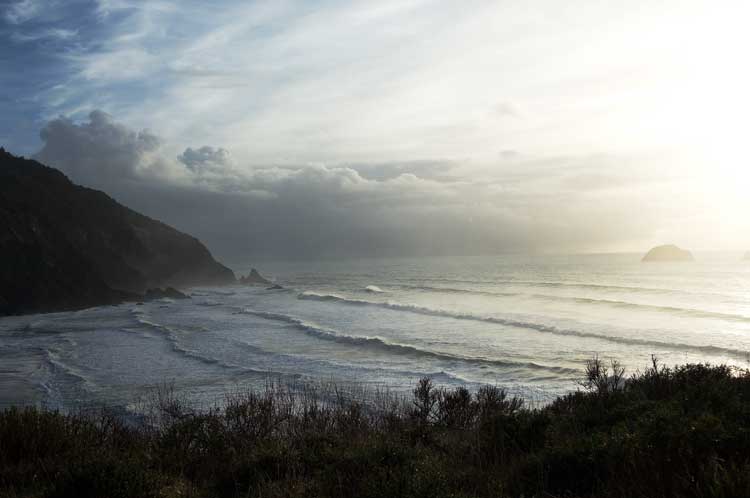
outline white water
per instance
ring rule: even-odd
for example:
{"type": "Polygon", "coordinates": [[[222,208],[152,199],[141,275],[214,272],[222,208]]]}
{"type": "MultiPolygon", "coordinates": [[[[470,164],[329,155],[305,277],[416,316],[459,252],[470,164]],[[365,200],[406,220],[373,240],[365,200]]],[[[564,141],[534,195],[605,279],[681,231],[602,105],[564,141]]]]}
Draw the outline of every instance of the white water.
{"type": "MultiPolygon", "coordinates": [[[[214,403],[233,390],[261,387],[271,378],[372,384],[398,391],[409,391],[420,376],[429,375],[439,384],[476,387],[484,383],[498,384],[537,403],[576,388],[585,360],[594,356],[620,359],[631,373],[648,365],[652,353],[668,364],[703,361],[748,367],[750,347],[750,265],[731,255],[706,257],[693,264],[640,263],[637,255],[526,258],[510,257],[369,260],[259,264],[261,271],[286,288],[279,290],[241,286],[191,289],[192,300],[151,302],[141,306],[132,303],[80,311],[0,319],[0,405],[33,404],[64,409],[102,405],[127,407],[166,382],[198,403],[214,403]]],[[[249,264],[234,267],[244,273],[249,264]]]]}

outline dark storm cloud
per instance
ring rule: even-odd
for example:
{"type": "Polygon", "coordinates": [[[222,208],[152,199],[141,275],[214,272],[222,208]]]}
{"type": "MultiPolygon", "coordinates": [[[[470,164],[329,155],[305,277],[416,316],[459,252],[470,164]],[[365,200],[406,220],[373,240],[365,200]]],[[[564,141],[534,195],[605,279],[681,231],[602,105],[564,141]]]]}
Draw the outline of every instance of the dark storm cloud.
{"type": "MultiPolygon", "coordinates": [[[[152,132],[131,130],[101,111],[93,111],[86,122],[77,123],[61,117],[46,124],[40,135],[44,145],[35,158],[67,173],[75,182],[103,190],[124,204],[201,238],[220,256],[232,262],[254,257],[382,256],[386,255],[475,254],[538,248],[561,247],[574,242],[583,234],[590,238],[607,237],[612,231],[604,229],[622,214],[615,201],[609,211],[599,211],[595,220],[587,219],[586,208],[565,198],[570,192],[562,189],[560,195],[548,194],[565,179],[545,175],[542,180],[509,178],[508,183],[452,178],[456,164],[444,160],[345,166],[315,165],[272,167],[248,167],[237,162],[227,150],[210,146],[190,147],[170,158],[160,138],[152,132]],[[534,181],[544,182],[535,194],[534,181]]],[[[620,222],[618,230],[626,232],[628,227],[620,222]]]]}
{"type": "Polygon", "coordinates": [[[216,148],[205,146],[196,149],[188,147],[177,159],[187,166],[191,171],[199,173],[206,171],[220,171],[226,168],[230,163],[230,159],[228,151],[222,148],[216,148]]]}
{"type": "Polygon", "coordinates": [[[35,157],[42,162],[59,165],[74,178],[80,178],[96,183],[102,179],[115,178],[127,178],[132,179],[160,167],[158,162],[146,163],[147,156],[160,148],[160,139],[146,130],[135,132],[116,122],[106,113],[97,110],[90,113],[88,123],[76,124],[69,119],[63,117],[52,120],[41,130],[40,135],[44,145],[35,157]]]}

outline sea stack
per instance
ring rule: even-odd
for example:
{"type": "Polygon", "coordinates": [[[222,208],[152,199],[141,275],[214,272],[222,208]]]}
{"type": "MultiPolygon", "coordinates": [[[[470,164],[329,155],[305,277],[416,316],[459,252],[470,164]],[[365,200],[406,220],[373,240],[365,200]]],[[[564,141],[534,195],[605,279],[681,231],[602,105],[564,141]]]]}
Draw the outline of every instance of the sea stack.
{"type": "Polygon", "coordinates": [[[247,285],[268,285],[274,283],[260,275],[258,271],[253,267],[250,272],[247,276],[240,276],[239,283],[247,285]]]}
{"type": "Polygon", "coordinates": [[[674,245],[663,245],[652,248],[643,258],[642,262],[683,262],[694,261],[694,257],[690,251],[682,249],[674,245]]]}

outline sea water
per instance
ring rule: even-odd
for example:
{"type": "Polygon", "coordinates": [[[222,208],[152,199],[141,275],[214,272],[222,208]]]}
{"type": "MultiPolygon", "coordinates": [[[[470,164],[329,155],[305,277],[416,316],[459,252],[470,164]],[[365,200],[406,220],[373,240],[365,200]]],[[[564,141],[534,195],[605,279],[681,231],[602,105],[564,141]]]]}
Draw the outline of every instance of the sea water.
{"type": "Polygon", "coordinates": [[[641,263],[639,254],[572,256],[520,256],[336,260],[312,262],[241,262],[231,266],[240,274],[255,266],[283,289],[242,285],[185,289],[192,299],[129,303],[69,312],[0,318],[0,408],[12,405],[35,405],[64,410],[96,406],[136,408],[137,402],[165,385],[198,404],[211,405],[237,390],[259,389],[269,382],[331,382],[407,394],[419,378],[429,375],[437,385],[477,388],[485,384],[497,385],[540,405],[579,387],[586,359],[618,359],[631,374],[648,367],[654,354],[665,365],[692,362],[724,363],[743,368],[750,366],[750,263],[740,261],[740,255],[702,255],[694,263],[641,263]]]}

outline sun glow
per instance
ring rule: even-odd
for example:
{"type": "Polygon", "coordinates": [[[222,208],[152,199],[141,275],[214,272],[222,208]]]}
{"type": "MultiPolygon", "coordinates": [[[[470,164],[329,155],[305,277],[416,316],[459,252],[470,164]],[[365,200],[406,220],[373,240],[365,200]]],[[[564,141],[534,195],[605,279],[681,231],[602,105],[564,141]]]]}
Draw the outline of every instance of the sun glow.
{"type": "Polygon", "coordinates": [[[750,34],[743,23],[750,15],[750,4],[742,1],[707,5],[695,11],[691,21],[673,27],[667,34],[674,40],[674,51],[670,60],[665,60],[654,101],[657,109],[652,115],[654,122],[645,127],[655,135],[650,139],[673,151],[674,163],[664,167],[673,167],[687,181],[695,204],[702,207],[703,226],[713,226],[713,239],[705,243],[736,242],[738,234],[750,232],[748,217],[750,210],[750,155],[747,120],[750,113],[750,66],[745,61],[745,50],[750,44],[750,34]]]}

